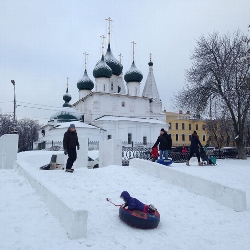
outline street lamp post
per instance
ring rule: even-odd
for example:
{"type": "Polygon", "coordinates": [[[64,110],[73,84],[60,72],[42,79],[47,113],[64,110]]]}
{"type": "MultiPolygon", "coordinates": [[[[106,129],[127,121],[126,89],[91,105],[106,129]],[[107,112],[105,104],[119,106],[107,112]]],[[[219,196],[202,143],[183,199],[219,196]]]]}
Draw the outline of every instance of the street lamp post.
{"type": "Polygon", "coordinates": [[[15,87],[15,81],[13,80],[11,80],[12,85],[13,83],[14,89],[14,117],[13,118],[15,124],[16,121],[16,100],[15,87]]]}

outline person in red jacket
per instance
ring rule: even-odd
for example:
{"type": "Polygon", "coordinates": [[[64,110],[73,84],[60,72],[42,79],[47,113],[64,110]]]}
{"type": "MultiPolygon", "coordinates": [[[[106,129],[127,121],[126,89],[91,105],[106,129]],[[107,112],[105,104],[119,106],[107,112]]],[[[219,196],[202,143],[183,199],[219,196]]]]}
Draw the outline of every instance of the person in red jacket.
{"type": "Polygon", "coordinates": [[[156,147],[153,147],[151,153],[153,163],[154,162],[158,159],[159,154],[157,145],[156,147]]]}

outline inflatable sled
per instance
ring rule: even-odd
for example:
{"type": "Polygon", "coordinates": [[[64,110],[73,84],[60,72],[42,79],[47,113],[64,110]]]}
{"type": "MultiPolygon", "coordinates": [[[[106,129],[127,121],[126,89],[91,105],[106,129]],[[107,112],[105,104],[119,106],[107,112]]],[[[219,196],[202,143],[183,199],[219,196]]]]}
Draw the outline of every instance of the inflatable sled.
{"type": "Polygon", "coordinates": [[[166,159],[159,159],[158,158],[157,163],[161,163],[160,164],[168,166],[172,164],[172,159],[170,158],[166,159]]]}
{"type": "Polygon", "coordinates": [[[125,209],[126,208],[120,207],[119,212],[119,216],[121,220],[122,220],[129,225],[133,227],[144,229],[152,229],[157,227],[160,221],[160,215],[158,211],[157,210],[153,213],[144,213],[138,210],[133,210],[133,211],[125,209]]]}

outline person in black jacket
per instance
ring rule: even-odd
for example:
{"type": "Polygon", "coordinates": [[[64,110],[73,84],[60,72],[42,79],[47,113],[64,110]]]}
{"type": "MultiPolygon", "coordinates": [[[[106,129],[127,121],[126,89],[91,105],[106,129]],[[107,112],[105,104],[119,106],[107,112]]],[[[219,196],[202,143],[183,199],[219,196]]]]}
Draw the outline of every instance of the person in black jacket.
{"type": "Polygon", "coordinates": [[[68,153],[68,158],[66,166],[66,172],[73,172],[74,169],[72,169],[73,164],[77,158],[76,148],[76,146],[79,151],[80,146],[78,140],[77,131],[76,133],[75,125],[71,123],[67,131],[64,135],[63,142],[64,154],[67,155],[68,153]]]}
{"type": "Polygon", "coordinates": [[[200,166],[202,165],[200,161],[200,156],[199,147],[202,147],[202,144],[201,144],[198,136],[196,131],[194,131],[191,137],[190,154],[186,163],[187,166],[190,166],[189,161],[194,154],[196,154],[196,156],[198,160],[198,165],[200,166]]]}
{"type": "Polygon", "coordinates": [[[162,128],[160,132],[160,135],[152,148],[156,147],[159,143],[160,159],[162,159],[162,156],[164,152],[165,159],[168,159],[168,150],[171,150],[172,146],[172,140],[170,136],[171,135],[168,135],[166,131],[162,128]]]}

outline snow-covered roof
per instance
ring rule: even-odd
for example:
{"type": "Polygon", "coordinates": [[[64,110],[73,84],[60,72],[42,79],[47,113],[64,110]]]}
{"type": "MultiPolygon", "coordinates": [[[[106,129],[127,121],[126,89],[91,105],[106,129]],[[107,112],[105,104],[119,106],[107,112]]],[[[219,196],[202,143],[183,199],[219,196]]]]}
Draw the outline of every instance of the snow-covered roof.
{"type": "Polygon", "coordinates": [[[132,117],[116,116],[105,116],[98,118],[94,121],[129,121],[145,123],[145,122],[148,123],[158,124],[162,124],[166,125],[166,123],[156,119],[148,118],[140,118],[132,117]]]}
{"type": "Polygon", "coordinates": [[[102,129],[92,125],[90,125],[86,123],[78,121],[72,121],[74,122],[69,122],[57,123],[57,126],[54,128],[67,128],[71,125],[69,124],[74,124],[77,130],[78,127],[79,128],[85,128],[98,129],[102,129]]]}

